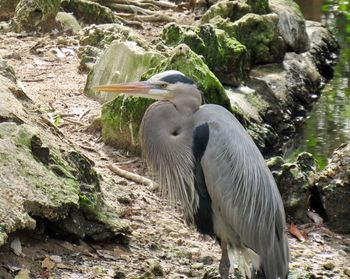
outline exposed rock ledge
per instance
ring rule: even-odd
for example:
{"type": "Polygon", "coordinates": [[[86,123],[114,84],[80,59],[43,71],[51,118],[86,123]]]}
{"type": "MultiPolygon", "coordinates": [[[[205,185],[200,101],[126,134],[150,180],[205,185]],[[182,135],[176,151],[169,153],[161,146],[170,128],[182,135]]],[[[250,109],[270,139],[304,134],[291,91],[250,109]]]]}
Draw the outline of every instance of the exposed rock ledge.
{"type": "Polygon", "coordinates": [[[102,179],[92,167],[92,162],[73,147],[53,125],[51,125],[16,83],[16,78],[12,69],[0,60],[0,92],[1,96],[0,109],[0,177],[1,190],[0,201],[0,245],[5,243],[8,235],[14,231],[27,229],[32,231],[37,226],[37,222],[49,222],[57,233],[77,238],[83,238],[87,237],[97,240],[112,238],[118,235],[124,235],[129,233],[129,225],[118,216],[122,209],[116,201],[115,208],[111,209],[104,202],[100,187],[109,182],[102,179]]]}

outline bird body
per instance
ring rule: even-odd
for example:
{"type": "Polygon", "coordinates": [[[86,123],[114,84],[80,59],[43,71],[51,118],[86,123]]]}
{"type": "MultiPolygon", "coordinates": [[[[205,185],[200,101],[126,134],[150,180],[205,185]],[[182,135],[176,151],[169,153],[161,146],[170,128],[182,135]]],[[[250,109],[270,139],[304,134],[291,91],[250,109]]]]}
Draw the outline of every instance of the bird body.
{"type": "Polygon", "coordinates": [[[187,223],[194,225],[199,232],[217,238],[221,245],[222,255],[220,266],[221,278],[228,278],[230,263],[229,258],[234,259],[243,275],[254,279],[259,271],[267,279],[287,279],[289,258],[287,239],[284,232],[285,218],[283,204],[275,182],[259,150],[244,128],[234,116],[223,107],[211,104],[201,106],[201,93],[193,82],[178,71],[168,71],[152,77],[147,83],[147,95],[162,100],[149,106],[143,118],[140,134],[142,151],[147,163],[159,178],[163,193],[171,200],[180,203],[187,223]]]}

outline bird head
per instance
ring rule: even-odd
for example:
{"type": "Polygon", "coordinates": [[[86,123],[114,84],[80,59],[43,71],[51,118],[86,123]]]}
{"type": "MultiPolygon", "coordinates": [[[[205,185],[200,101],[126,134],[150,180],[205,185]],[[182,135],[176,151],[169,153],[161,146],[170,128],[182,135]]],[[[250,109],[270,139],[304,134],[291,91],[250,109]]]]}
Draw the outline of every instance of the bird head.
{"type": "Polygon", "coordinates": [[[168,101],[176,103],[176,100],[184,98],[195,98],[199,100],[199,105],[201,102],[201,94],[194,81],[187,77],[181,72],[173,70],[169,70],[167,71],[156,74],[146,81],[121,83],[117,84],[102,85],[94,87],[94,91],[99,91],[115,93],[122,93],[128,95],[141,97],[158,100],[168,101]]]}

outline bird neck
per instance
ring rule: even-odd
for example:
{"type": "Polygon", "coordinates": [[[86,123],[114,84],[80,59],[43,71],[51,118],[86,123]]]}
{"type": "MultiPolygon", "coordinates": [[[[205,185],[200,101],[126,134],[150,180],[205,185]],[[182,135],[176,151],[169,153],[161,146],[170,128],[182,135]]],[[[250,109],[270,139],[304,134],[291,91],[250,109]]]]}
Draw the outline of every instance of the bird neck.
{"type": "Polygon", "coordinates": [[[175,106],[178,112],[182,113],[186,115],[190,115],[197,111],[198,110],[200,106],[202,101],[200,92],[198,90],[198,94],[191,94],[190,96],[187,94],[182,94],[178,95],[176,99],[171,102],[175,105],[175,106]]]}

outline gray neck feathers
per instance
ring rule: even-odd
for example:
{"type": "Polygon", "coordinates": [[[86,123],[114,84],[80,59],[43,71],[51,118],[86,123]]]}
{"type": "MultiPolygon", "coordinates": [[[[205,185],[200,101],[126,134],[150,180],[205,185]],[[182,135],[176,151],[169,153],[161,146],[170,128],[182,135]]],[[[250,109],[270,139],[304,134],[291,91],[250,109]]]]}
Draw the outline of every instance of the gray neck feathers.
{"type": "Polygon", "coordinates": [[[194,161],[192,153],[192,128],[191,117],[188,116],[192,108],[185,108],[186,113],[178,110],[180,104],[173,104],[169,102],[156,102],[149,107],[145,114],[141,127],[140,135],[143,155],[149,167],[159,178],[161,186],[161,193],[175,204],[180,203],[184,211],[186,218],[192,223],[194,211],[198,206],[198,198],[195,193],[194,184],[194,161]]]}

